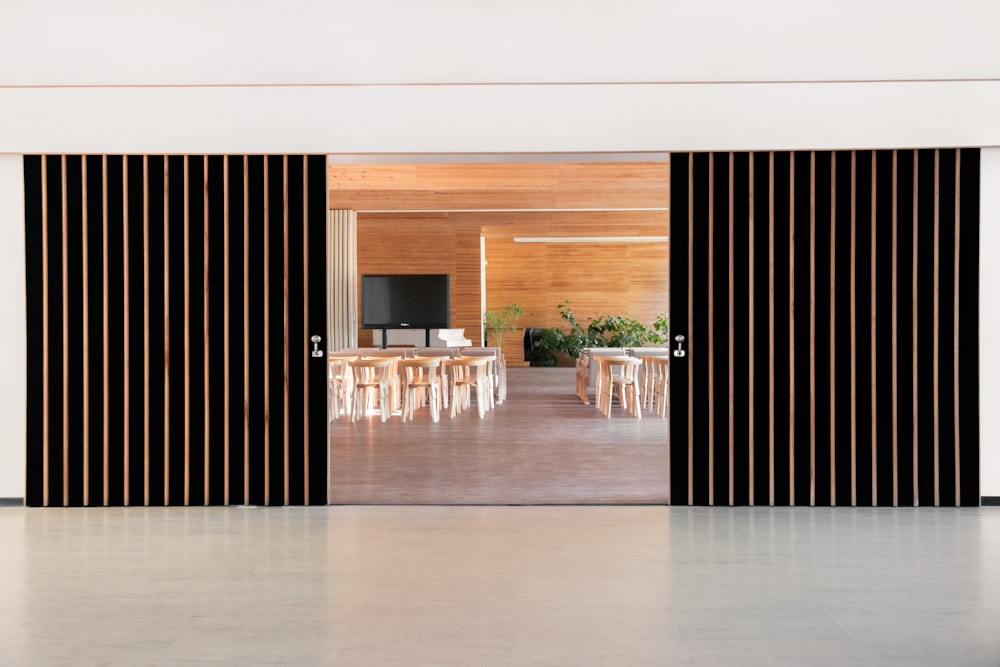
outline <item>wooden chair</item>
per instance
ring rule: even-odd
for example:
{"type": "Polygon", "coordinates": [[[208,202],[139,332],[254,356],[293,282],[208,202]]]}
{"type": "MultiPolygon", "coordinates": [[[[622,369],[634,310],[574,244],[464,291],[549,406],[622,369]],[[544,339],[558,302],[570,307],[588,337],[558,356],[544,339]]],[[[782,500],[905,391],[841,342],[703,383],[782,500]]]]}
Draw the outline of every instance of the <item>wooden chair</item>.
{"type": "Polygon", "coordinates": [[[448,371],[450,376],[451,390],[451,418],[455,417],[457,413],[470,406],[472,390],[475,390],[479,417],[483,418],[486,412],[493,404],[493,397],[490,365],[493,363],[493,357],[459,357],[448,361],[448,371]]]}
{"type": "Polygon", "coordinates": [[[356,356],[332,354],[328,357],[328,420],[339,419],[340,413],[349,418],[351,414],[353,387],[353,376],[349,362],[355,360],[356,356]]]}
{"type": "MultiPolygon", "coordinates": [[[[445,362],[449,359],[460,356],[461,350],[458,348],[421,348],[419,356],[424,357],[440,357],[445,362]]],[[[449,379],[449,375],[447,371],[447,363],[442,363],[439,369],[439,377],[441,384],[442,400],[442,404],[445,409],[449,408],[450,402],[449,379]]]]}
{"type": "Polygon", "coordinates": [[[377,399],[383,423],[391,416],[393,399],[392,390],[396,376],[395,369],[398,358],[360,358],[349,362],[354,380],[354,387],[352,421],[356,421],[366,415],[368,409],[373,406],[377,399]]]}
{"type": "Polygon", "coordinates": [[[598,371],[597,407],[604,416],[611,418],[613,397],[617,395],[621,406],[637,418],[641,417],[639,402],[638,371],[642,361],[634,357],[622,355],[620,356],[594,356],[592,361],[596,363],[598,371]]]}
{"type": "Polygon", "coordinates": [[[506,372],[505,359],[499,347],[471,347],[469,348],[462,348],[460,356],[465,357],[482,356],[493,357],[494,361],[491,370],[492,385],[495,393],[495,405],[502,404],[506,397],[506,372]]]}
{"type": "Polygon", "coordinates": [[[436,423],[439,419],[442,388],[438,372],[442,362],[442,357],[422,357],[424,358],[403,359],[398,362],[399,367],[403,372],[403,396],[402,421],[413,420],[415,408],[419,405],[423,405],[426,400],[430,405],[432,421],[436,423]]]}
{"type": "Polygon", "coordinates": [[[653,363],[653,369],[654,377],[652,387],[651,408],[653,412],[662,418],[666,418],[667,398],[666,394],[669,383],[669,357],[663,356],[654,358],[653,363]]]}
{"type": "Polygon", "coordinates": [[[636,356],[643,361],[641,384],[641,404],[643,409],[654,410],[654,386],[656,379],[656,360],[663,358],[669,358],[670,350],[666,348],[638,348],[636,351],[636,356]]]}

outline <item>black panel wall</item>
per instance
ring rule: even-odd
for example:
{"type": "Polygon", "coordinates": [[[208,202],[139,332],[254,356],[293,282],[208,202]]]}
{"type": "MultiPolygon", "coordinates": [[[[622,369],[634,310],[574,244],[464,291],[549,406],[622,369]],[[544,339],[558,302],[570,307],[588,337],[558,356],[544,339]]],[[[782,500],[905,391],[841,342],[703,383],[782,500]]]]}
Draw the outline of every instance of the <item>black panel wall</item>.
{"type": "Polygon", "coordinates": [[[48,156],[25,157],[28,356],[27,504],[32,506],[95,505],[325,504],[327,457],[324,360],[310,358],[308,337],[325,330],[326,165],[324,156],[48,156]]]}
{"type": "Polygon", "coordinates": [[[686,355],[671,362],[671,491],[673,504],[858,505],[979,505],[978,306],[979,151],[974,149],[814,152],[682,153],[671,156],[671,335],[685,337],[686,355]]]}

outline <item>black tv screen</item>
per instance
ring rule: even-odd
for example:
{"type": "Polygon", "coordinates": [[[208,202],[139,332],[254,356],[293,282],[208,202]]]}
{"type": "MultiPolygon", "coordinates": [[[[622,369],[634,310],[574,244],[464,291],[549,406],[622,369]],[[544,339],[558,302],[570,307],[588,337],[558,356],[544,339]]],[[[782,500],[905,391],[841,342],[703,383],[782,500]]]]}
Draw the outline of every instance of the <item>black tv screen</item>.
{"type": "Polygon", "coordinates": [[[361,275],[361,311],[362,329],[418,328],[423,329],[450,328],[449,274],[384,274],[380,275],[361,275]]]}

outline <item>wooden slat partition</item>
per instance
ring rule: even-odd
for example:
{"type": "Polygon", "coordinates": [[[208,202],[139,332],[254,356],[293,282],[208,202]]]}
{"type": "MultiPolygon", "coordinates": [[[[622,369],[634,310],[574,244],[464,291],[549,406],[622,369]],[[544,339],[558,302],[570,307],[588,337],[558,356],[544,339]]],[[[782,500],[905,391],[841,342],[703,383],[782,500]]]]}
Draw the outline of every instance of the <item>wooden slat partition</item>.
{"type": "Polygon", "coordinates": [[[325,300],[310,294],[309,285],[325,281],[324,246],[311,247],[309,229],[322,240],[326,222],[325,156],[60,156],[27,156],[24,161],[30,290],[39,290],[42,298],[29,300],[29,371],[28,504],[33,506],[324,503],[327,490],[315,481],[327,462],[325,360],[310,361],[307,329],[325,321],[325,300]],[[270,457],[271,440],[282,443],[279,456],[270,457]],[[232,295],[234,283],[242,283],[242,296],[232,295]],[[231,397],[244,396],[238,410],[231,397]]]}
{"type": "Polygon", "coordinates": [[[671,401],[686,406],[686,415],[671,411],[671,441],[688,444],[671,448],[671,487],[686,491],[672,500],[700,504],[859,505],[978,505],[977,251],[969,236],[978,212],[978,154],[975,150],[935,149],[836,152],[679,154],[673,157],[671,210],[687,219],[685,234],[674,234],[671,265],[671,334],[689,336],[688,357],[672,359],[671,401]],[[714,234],[715,216],[721,205],[732,206],[734,231],[726,262],[716,261],[721,235],[714,234]],[[746,316],[711,295],[722,280],[748,284],[746,316]],[[721,411],[713,368],[733,367],[729,409],[721,411]],[[747,479],[747,487],[713,485],[713,466],[735,466],[733,480],[747,479]],[[719,331],[748,342],[746,348],[712,343],[719,331]],[[744,235],[750,252],[729,254],[744,235]],[[767,237],[759,240],[754,227],[766,218],[767,237]],[[899,350],[910,347],[910,363],[899,364],[899,350]],[[769,485],[766,500],[753,490],[769,485]],[[746,191],[730,185],[746,178],[746,191]],[[701,369],[709,369],[709,380],[699,381],[701,369]],[[703,436],[708,457],[699,454],[703,436]]]}

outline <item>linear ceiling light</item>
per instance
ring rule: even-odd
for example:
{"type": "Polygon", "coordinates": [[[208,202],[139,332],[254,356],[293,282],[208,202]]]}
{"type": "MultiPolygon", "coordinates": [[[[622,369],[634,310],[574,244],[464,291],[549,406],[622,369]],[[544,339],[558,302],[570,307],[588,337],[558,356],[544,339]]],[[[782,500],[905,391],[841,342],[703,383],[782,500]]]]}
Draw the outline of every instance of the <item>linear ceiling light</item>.
{"type": "Polygon", "coordinates": [[[617,243],[640,242],[648,243],[651,242],[669,242],[669,236],[551,236],[547,237],[514,237],[513,241],[519,243],[617,243]]]}

